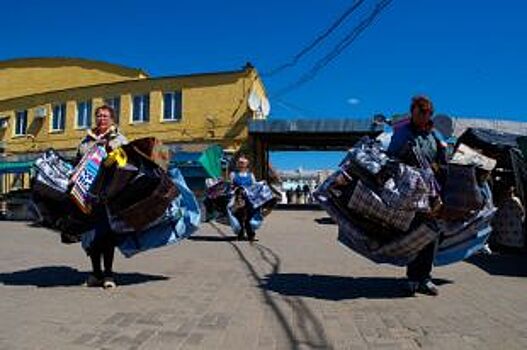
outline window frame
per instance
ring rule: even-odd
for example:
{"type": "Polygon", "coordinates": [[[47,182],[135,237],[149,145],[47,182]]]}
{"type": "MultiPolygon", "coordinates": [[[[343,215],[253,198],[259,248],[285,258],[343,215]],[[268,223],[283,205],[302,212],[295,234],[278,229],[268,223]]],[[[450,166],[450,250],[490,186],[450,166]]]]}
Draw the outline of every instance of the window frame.
{"type": "Polygon", "coordinates": [[[138,94],[132,95],[131,104],[131,110],[132,112],[130,118],[131,118],[130,123],[133,124],[137,124],[148,123],[150,120],[150,96],[149,92],[144,94],[138,94]],[[139,119],[136,120],[136,113],[138,109],[135,107],[136,98],[140,98],[140,114],[138,115],[139,119]]]}
{"type": "Polygon", "coordinates": [[[164,91],[162,97],[163,95],[162,104],[163,102],[162,109],[162,116],[161,121],[166,122],[178,122],[182,120],[183,114],[183,95],[181,90],[174,90],[172,91],[164,91]],[[169,118],[166,117],[166,99],[167,95],[171,95],[170,100],[171,105],[169,118]],[[180,102],[176,104],[176,96],[179,97],[177,102],[180,102]],[[177,106],[177,111],[176,109],[177,106]]]}
{"type": "Polygon", "coordinates": [[[15,113],[15,123],[13,131],[13,135],[14,137],[18,137],[27,135],[28,123],[28,110],[26,109],[24,110],[17,110],[15,113]],[[25,125],[23,133],[18,133],[19,127],[19,116],[22,112],[23,113],[25,120],[25,125]]]}
{"type": "Polygon", "coordinates": [[[83,100],[81,101],[77,101],[76,106],[76,116],[75,121],[76,129],[87,129],[91,128],[92,124],[92,120],[93,106],[92,100],[83,100]],[[86,122],[86,125],[80,125],[79,122],[80,121],[81,105],[84,105],[89,106],[89,109],[84,117],[86,119],[82,121],[86,122]]]}
{"type": "Polygon", "coordinates": [[[52,104],[51,109],[50,127],[50,131],[51,133],[55,133],[64,132],[66,127],[67,109],[67,105],[64,101],[63,103],[58,103],[52,104]],[[56,115],[55,113],[57,106],[61,112],[61,123],[58,124],[62,127],[60,128],[54,128],[54,122],[56,115]]]}

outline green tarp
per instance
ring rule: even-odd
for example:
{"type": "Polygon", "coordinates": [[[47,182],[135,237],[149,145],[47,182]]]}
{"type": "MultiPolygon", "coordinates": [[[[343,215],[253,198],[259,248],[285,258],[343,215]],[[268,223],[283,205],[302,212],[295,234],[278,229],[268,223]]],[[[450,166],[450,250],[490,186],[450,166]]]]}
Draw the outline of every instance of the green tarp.
{"type": "Polygon", "coordinates": [[[214,144],[173,144],[169,146],[171,151],[171,164],[180,168],[186,178],[190,176],[189,171],[197,177],[196,172],[201,173],[200,177],[217,177],[221,176],[221,160],[223,152],[221,146],[214,144]]]}
{"type": "Polygon", "coordinates": [[[214,178],[220,177],[222,173],[221,164],[221,159],[223,151],[219,145],[212,145],[206,149],[199,157],[198,161],[203,167],[211,177],[216,177],[214,178]]]}

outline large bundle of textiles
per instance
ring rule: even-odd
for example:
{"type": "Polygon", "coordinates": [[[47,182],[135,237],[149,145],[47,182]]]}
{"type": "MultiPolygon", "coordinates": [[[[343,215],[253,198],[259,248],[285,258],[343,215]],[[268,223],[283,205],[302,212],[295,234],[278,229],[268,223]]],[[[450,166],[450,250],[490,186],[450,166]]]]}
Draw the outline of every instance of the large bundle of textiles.
{"type": "Polygon", "coordinates": [[[490,220],[495,211],[491,198],[483,194],[484,190],[476,181],[474,164],[449,164],[444,171],[446,180],[443,187],[439,184],[431,168],[423,168],[413,167],[390,159],[378,143],[368,139],[363,139],[352,148],[340,165],[339,169],[317,188],[314,194],[321,205],[339,225],[338,241],[362,255],[378,263],[389,263],[401,266],[406,265],[414,259],[420,250],[435,240],[439,241],[435,264],[442,265],[449,264],[466,258],[482,247],[490,233],[490,220]]]}
{"type": "Polygon", "coordinates": [[[241,216],[248,215],[250,216],[250,224],[253,230],[256,230],[260,228],[263,222],[264,214],[269,214],[276,202],[276,198],[273,192],[269,186],[265,181],[260,181],[255,183],[251,186],[246,188],[235,188],[231,193],[230,199],[227,208],[227,214],[229,221],[229,223],[234,233],[238,234],[241,229],[241,225],[238,219],[240,215],[236,215],[236,212],[241,211],[245,213],[241,216]]]}
{"type": "Polygon", "coordinates": [[[255,230],[261,226],[264,217],[270,214],[278,199],[277,195],[266,181],[258,181],[251,186],[246,188],[231,188],[230,184],[220,179],[207,179],[207,184],[206,199],[207,209],[214,212],[211,216],[221,220],[222,215],[226,217],[233,231],[237,233],[241,230],[241,226],[236,217],[235,212],[240,211],[245,211],[244,215],[251,215],[250,219],[251,227],[255,230]]]}
{"type": "Polygon", "coordinates": [[[41,224],[48,227],[56,229],[61,232],[61,238],[63,243],[74,243],[79,241],[81,234],[93,226],[93,218],[89,215],[82,212],[77,205],[72,205],[70,197],[71,185],[70,180],[75,170],[73,166],[64,159],[54,150],[50,149],[45,152],[42,156],[35,161],[34,168],[34,174],[32,180],[32,189],[33,199],[41,224]]]}
{"type": "MultiPolygon", "coordinates": [[[[75,168],[61,160],[62,168],[59,178],[64,180],[60,189],[62,197],[54,198],[42,190],[42,186],[34,186],[40,182],[38,175],[41,171],[37,168],[33,190],[34,196],[41,205],[37,204],[42,216],[48,218],[47,225],[60,231],[63,243],[69,243],[81,241],[88,250],[96,232],[95,225],[98,220],[107,220],[118,246],[123,254],[128,257],[142,251],[177,242],[191,234],[197,229],[200,219],[200,210],[193,193],[189,189],[177,168],[167,172],[165,168],[159,142],[151,138],[134,141],[107,154],[102,147],[96,145],[88,151],[75,168]]],[[[44,155],[36,164],[51,163],[49,154],[56,154],[52,152],[44,155]]]]}
{"type": "MultiPolygon", "coordinates": [[[[109,222],[113,232],[117,235],[118,248],[125,257],[130,257],[140,252],[176,243],[188,237],[197,230],[200,222],[200,214],[199,205],[194,195],[187,185],[179,169],[174,168],[169,171],[168,176],[172,184],[177,191],[177,195],[168,204],[159,217],[152,219],[151,222],[144,225],[138,230],[134,230],[126,219],[122,220],[109,214],[109,222]]],[[[90,245],[95,237],[96,231],[92,229],[84,234],[82,238],[82,244],[85,249],[89,249],[90,245]]],[[[108,206],[106,206],[107,212],[110,213],[108,206]]]]}

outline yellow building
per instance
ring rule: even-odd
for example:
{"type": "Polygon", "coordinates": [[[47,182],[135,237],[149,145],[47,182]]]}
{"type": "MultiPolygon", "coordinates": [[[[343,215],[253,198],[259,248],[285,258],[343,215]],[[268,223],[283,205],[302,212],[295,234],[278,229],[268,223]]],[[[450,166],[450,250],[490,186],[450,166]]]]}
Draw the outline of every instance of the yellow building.
{"type": "Polygon", "coordinates": [[[94,126],[94,111],[99,105],[108,104],[117,110],[119,127],[129,140],[147,136],[156,136],[165,143],[216,143],[227,149],[235,150],[247,139],[247,121],[252,118],[266,118],[257,105],[267,101],[265,89],[256,69],[248,64],[240,70],[233,71],[158,77],[149,77],[144,71],[107,63],[81,59],[55,58],[36,58],[32,59],[17,59],[0,62],[0,162],[28,159],[50,147],[67,152],[73,152],[88,128],[94,126]]]}

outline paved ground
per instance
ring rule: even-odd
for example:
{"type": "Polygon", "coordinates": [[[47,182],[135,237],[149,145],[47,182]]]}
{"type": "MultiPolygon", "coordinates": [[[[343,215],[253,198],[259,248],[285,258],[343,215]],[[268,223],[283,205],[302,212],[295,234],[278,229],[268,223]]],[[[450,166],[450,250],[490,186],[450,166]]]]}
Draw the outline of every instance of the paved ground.
{"type": "Polygon", "coordinates": [[[259,233],[260,243],[233,242],[226,226],[205,224],[192,239],[179,245],[148,252],[128,260],[119,256],[116,261],[120,287],[111,291],[82,287],[89,264],[79,246],[61,246],[55,233],[21,223],[0,222],[0,349],[326,349],[527,349],[527,258],[495,256],[483,257],[434,271],[442,285],[440,297],[404,298],[400,291],[404,269],[375,265],[336,243],[336,226],[316,223],[315,219],[324,217],[323,212],[274,211],[259,233]]]}

